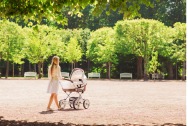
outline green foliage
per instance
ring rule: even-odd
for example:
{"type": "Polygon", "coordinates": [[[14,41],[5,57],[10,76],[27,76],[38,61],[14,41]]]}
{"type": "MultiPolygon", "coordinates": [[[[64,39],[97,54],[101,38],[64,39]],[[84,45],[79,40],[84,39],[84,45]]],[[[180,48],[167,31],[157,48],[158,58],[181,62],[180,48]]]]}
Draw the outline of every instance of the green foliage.
{"type": "Polygon", "coordinates": [[[158,67],[160,66],[160,63],[158,61],[158,52],[154,52],[153,50],[152,54],[151,59],[149,62],[148,68],[149,66],[148,71],[150,73],[157,73],[155,72],[160,73],[159,69],[158,71],[158,67]]]}
{"type": "Polygon", "coordinates": [[[22,28],[16,24],[7,20],[2,20],[4,21],[0,21],[0,53],[2,57],[2,59],[6,61],[10,61],[19,64],[25,63],[21,60],[24,58],[24,53],[25,53],[23,48],[24,46],[24,42],[25,38],[23,34],[22,28]]]}
{"type": "Polygon", "coordinates": [[[148,69],[151,68],[149,62],[152,52],[155,51],[155,52],[160,50],[164,42],[168,41],[168,39],[166,39],[166,34],[165,32],[166,26],[162,23],[158,21],[149,19],[137,19],[135,20],[129,20],[119,21],[117,22],[115,27],[116,35],[116,42],[117,46],[116,46],[119,53],[122,54],[126,55],[129,54],[134,54],[138,56],[140,56],[144,58],[144,68],[145,74],[148,74],[148,69]]]}
{"type": "Polygon", "coordinates": [[[77,38],[78,43],[81,48],[83,55],[86,55],[87,45],[87,41],[90,37],[90,30],[88,29],[73,29],[72,32],[72,36],[76,38],[77,38]]]}
{"type": "Polygon", "coordinates": [[[178,71],[179,74],[182,78],[183,73],[183,69],[181,68],[179,68],[178,71]]]}
{"type": "MultiPolygon", "coordinates": [[[[99,72],[102,74],[109,73],[108,76],[110,75],[109,71],[115,71],[119,67],[115,66],[120,58],[121,57],[117,58],[117,54],[124,57],[131,54],[132,55],[140,57],[141,56],[144,60],[144,69],[146,74],[156,72],[163,72],[167,73],[167,69],[165,61],[161,60],[161,58],[167,59],[171,63],[177,63],[181,64],[186,61],[186,24],[178,22],[174,24],[174,27],[167,27],[162,23],[156,20],[143,19],[131,20],[118,21],[113,29],[109,27],[104,27],[96,30],[92,32],[88,29],[58,29],[44,25],[38,25],[34,26],[30,23],[29,27],[22,28],[15,23],[4,20],[0,20],[0,53],[1,63],[5,61],[10,61],[18,64],[22,64],[25,57],[31,63],[38,63],[38,67],[42,62],[44,62],[50,57],[54,55],[58,55],[63,62],[75,63],[82,60],[82,64],[86,64],[86,57],[93,62],[91,62],[90,70],[94,72],[99,72]],[[94,62],[94,65],[91,64],[94,62]]],[[[181,71],[183,76],[185,66],[181,71]]]]}
{"type": "Polygon", "coordinates": [[[64,30],[66,29],[61,29],[60,32],[60,34],[62,42],[64,42],[66,46],[69,42],[70,40],[70,39],[73,35],[72,34],[72,30],[68,29],[64,30]]]}
{"type": "Polygon", "coordinates": [[[101,73],[103,69],[104,68],[98,67],[92,67],[92,70],[90,71],[97,73],[101,73]]]}
{"type": "Polygon", "coordinates": [[[118,52],[126,55],[129,54],[136,54],[136,55],[144,57],[144,55],[149,54],[151,54],[152,51],[155,50],[159,49],[160,45],[160,43],[162,43],[167,40],[165,40],[164,31],[165,33],[165,28],[166,28],[163,23],[160,22],[155,20],[144,19],[140,19],[136,20],[132,20],[118,21],[116,24],[115,29],[116,33],[116,37],[117,43],[116,41],[118,52]]]}
{"type": "Polygon", "coordinates": [[[68,33],[64,30],[61,30],[53,28],[49,28],[49,31],[47,36],[46,36],[48,40],[46,41],[48,44],[48,49],[50,49],[50,56],[56,55],[60,57],[60,60],[64,60],[65,48],[66,47],[65,44],[66,40],[65,42],[64,37],[67,35],[64,33],[68,33]]]}
{"type": "Polygon", "coordinates": [[[117,63],[117,57],[115,47],[115,39],[114,37],[115,33],[113,29],[111,28],[106,27],[99,29],[91,33],[91,37],[88,42],[87,49],[87,57],[92,61],[96,63],[105,63],[109,62],[113,63],[117,63]]]}
{"type": "Polygon", "coordinates": [[[187,24],[178,22],[174,24],[175,34],[175,39],[174,43],[172,47],[175,51],[173,54],[173,57],[177,58],[178,61],[186,61],[186,25],[187,24]]]}
{"type": "Polygon", "coordinates": [[[186,21],[186,0],[161,0],[158,2],[154,0],[152,1],[153,7],[148,7],[144,5],[141,5],[140,13],[143,19],[144,18],[153,19],[158,20],[162,22],[166,25],[169,26],[174,26],[172,25],[176,22],[181,22],[185,23],[186,21]]]}
{"type": "Polygon", "coordinates": [[[134,1],[136,0],[126,1],[105,0],[80,0],[63,0],[65,1],[59,0],[55,0],[57,1],[51,0],[18,0],[13,0],[15,1],[9,0],[4,0],[0,1],[0,17],[5,18],[7,18],[16,17],[17,19],[22,18],[26,21],[28,21],[28,19],[34,20],[39,22],[41,21],[43,17],[51,21],[56,21],[59,23],[65,24],[67,20],[62,15],[62,9],[69,7],[71,11],[68,12],[69,16],[75,14],[79,16],[83,15],[79,12],[82,10],[88,5],[92,5],[94,7],[93,12],[94,15],[99,15],[106,6],[108,3],[109,7],[109,10],[113,10],[114,11],[118,8],[119,8],[119,12],[124,13],[124,17],[127,18],[127,17],[131,18],[135,16],[140,15],[138,13],[141,4],[145,4],[147,6],[152,6],[151,1],[153,0],[140,0],[134,1]]]}
{"type": "Polygon", "coordinates": [[[165,42],[167,43],[164,43],[160,45],[161,47],[160,54],[165,57],[167,57],[174,63],[178,62],[179,61],[185,61],[186,59],[186,24],[184,23],[180,23],[178,22],[174,24],[174,28],[168,28],[165,30],[166,38],[164,38],[170,40],[165,42]]]}
{"type": "Polygon", "coordinates": [[[104,27],[97,30],[92,33],[91,32],[91,36],[88,42],[87,48],[87,52],[86,54],[88,59],[89,59],[95,63],[102,64],[106,63],[105,64],[107,69],[108,77],[109,78],[110,78],[111,64],[117,64],[117,58],[115,44],[115,33],[113,29],[108,27],[104,27]]]}
{"type": "Polygon", "coordinates": [[[61,39],[60,34],[59,34],[55,32],[59,32],[54,30],[54,29],[44,25],[39,26],[39,25],[37,26],[32,27],[34,28],[25,28],[25,32],[26,30],[28,37],[27,35],[26,47],[26,54],[27,58],[31,63],[35,63],[44,62],[48,57],[52,55],[61,54],[64,47],[64,45],[61,41],[61,39]]]}
{"type": "Polygon", "coordinates": [[[76,38],[71,38],[67,46],[66,47],[65,56],[65,60],[70,63],[74,63],[79,61],[80,59],[81,61],[82,53],[80,46],[79,47],[78,42],[76,38]]]}
{"type": "MultiPolygon", "coordinates": [[[[123,14],[118,12],[118,10],[109,12],[109,5],[105,6],[105,10],[104,8],[103,11],[100,15],[96,16],[93,15],[92,12],[94,8],[94,6],[90,6],[88,5],[85,9],[80,12],[83,14],[81,17],[79,17],[76,15],[71,15],[73,16],[68,15],[64,15],[68,18],[68,22],[67,26],[63,26],[66,28],[74,29],[75,28],[84,28],[82,29],[88,28],[92,31],[102,27],[113,27],[116,22],[123,19],[123,14]],[[108,14],[106,14],[107,12],[108,10],[108,14]]],[[[69,9],[68,9],[63,12],[63,13],[67,14],[66,13],[71,10],[69,9]]]]}

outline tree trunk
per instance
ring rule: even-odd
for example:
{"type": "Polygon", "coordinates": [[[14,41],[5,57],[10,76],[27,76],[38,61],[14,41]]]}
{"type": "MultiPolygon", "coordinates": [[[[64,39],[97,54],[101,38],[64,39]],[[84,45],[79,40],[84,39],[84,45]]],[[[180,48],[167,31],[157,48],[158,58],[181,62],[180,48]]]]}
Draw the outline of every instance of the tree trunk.
{"type": "Polygon", "coordinates": [[[25,70],[24,69],[24,64],[20,65],[22,66],[21,69],[21,74],[23,77],[24,73],[25,70]]]}
{"type": "MultiPolygon", "coordinates": [[[[0,79],[2,75],[2,70],[0,65],[0,79]]],[[[2,56],[1,52],[0,55],[0,61],[1,63],[2,56]]]]}
{"type": "Polygon", "coordinates": [[[74,63],[72,61],[71,66],[71,72],[73,69],[73,65],[74,63]]]}
{"type": "Polygon", "coordinates": [[[14,62],[13,64],[13,78],[14,76],[14,62]]]}
{"type": "Polygon", "coordinates": [[[142,74],[142,57],[140,55],[137,59],[137,79],[142,79],[143,75],[142,74]]]}
{"type": "Polygon", "coordinates": [[[19,77],[21,77],[21,75],[22,63],[19,68],[19,77]]]}
{"type": "Polygon", "coordinates": [[[168,72],[169,74],[168,79],[172,80],[174,75],[173,71],[173,67],[172,63],[168,63],[168,72]]]}
{"type": "Polygon", "coordinates": [[[110,77],[111,72],[110,74],[111,68],[111,63],[109,61],[107,64],[106,62],[107,74],[107,78],[110,79],[111,79],[111,75],[110,77]]]}
{"type": "Polygon", "coordinates": [[[109,62],[109,79],[111,79],[111,62],[109,62]]]}
{"type": "Polygon", "coordinates": [[[90,71],[90,60],[88,58],[88,74],[90,71]]]}
{"type": "Polygon", "coordinates": [[[176,62],[176,81],[178,78],[178,66],[176,62]]]}
{"type": "Polygon", "coordinates": [[[107,70],[106,74],[106,78],[108,78],[108,63],[106,63],[106,70],[107,70]]]}
{"type": "Polygon", "coordinates": [[[185,80],[186,74],[186,61],[184,61],[183,64],[182,76],[182,80],[185,80]]]}
{"type": "Polygon", "coordinates": [[[147,46],[148,46],[146,41],[144,41],[144,81],[147,81],[148,79],[148,72],[147,68],[148,62],[148,58],[149,58],[147,53],[148,49],[147,51],[147,46]]]}
{"type": "Polygon", "coordinates": [[[34,67],[34,71],[37,72],[36,65],[35,63],[34,67]]]}
{"type": "Polygon", "coordinates": [[[9,74],[9,60],[7,58],[6,65],[6,74],[5,78],[7,79],[9,74]]]}
{"type": "Polygon", "coordinates": [[[43,65],[44,67],[44,62],[42,62],[41,67],[41,71],[42,75],[44,75],[43,70],[44,72],[44,68],[43,65]]]}
{"type": "Polygon", "coordinates": [[[76,68],[76,64],[77,65],[75,61],[74,64],[74,68],[72,69],[76,68]]]}
{"type": "Polygon", "coordinates": [[[33,71],[31,69],[31,63],[29,61],[29,71],[33,71]]]}
{"type": "Polygon", "coordinates": [[[78,62],[75,62],[75,64],[74,68],[77,68],[78,66],[78,62]]]}
{"type": "Polygon", "coordinates": [[[41,68],[41,64],[43,63],[39,62],[38,63],[38,76],[39,74],[38,79],[41,79],[42,77],[41,68]]]}
{"type": "Polygon", "coordinates": [[[148,57],[146,56],[144,56],[144,81],[147,81],[148,79],[148,72],[147,68],[148,62],[148,57]]]}

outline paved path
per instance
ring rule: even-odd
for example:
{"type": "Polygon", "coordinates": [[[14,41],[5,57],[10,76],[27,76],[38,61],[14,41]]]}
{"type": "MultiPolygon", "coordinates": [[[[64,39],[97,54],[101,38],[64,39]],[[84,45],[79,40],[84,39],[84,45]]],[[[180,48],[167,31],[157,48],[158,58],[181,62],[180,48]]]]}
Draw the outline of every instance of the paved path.
{"type": "MultiPolygon", "coordinates": [[[[70,123],[75,124],[106,125],[110,124],[114,125],[118,124],[135,125],[133,124],[142,125],[162,125],[170,123],[170,124],[185,125],[186,123],[186,82],[178,81],[151,81],[145,82],[141,81],[109,80],[88,80],[87,90],[82,96],[90,100],[91,105],[89,109],[85,109],[75,110],[71,109],[67,106],[64,111],[56,111],[56,105],[53,103],[52,107],[55,111],[51,112],[45,112],[50,95],[46,93],[47,86],[48,84],[48,80],[0,80],[0,120],[9,120],[33,122],[60,122],[65,124],[70,123]]],[[[65,98],[65,94],[60,88],[58,98],[60,99],[65,98]]]]}

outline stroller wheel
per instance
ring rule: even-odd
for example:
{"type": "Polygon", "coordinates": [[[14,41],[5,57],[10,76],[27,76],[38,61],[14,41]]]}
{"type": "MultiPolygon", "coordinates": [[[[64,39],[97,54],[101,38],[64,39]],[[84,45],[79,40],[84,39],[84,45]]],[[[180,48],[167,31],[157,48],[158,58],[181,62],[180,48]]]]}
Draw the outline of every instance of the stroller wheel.
{"type": "Polygon", "coordinates": [[[59,102],[59,106],[63,109],[65,108],[66,104],[66,100],[62,99],[64,100],[60,100],[59,102]]]}
{"type": "Polygon", "coordinates": [[[70,104],[70,107],[73,108],[73,104],[70,104]]]}
{"type": "Polygon", "coordinates": [[[71,108],[75,108],[73,106],[73,102],[79,97],[70,97],[69,100],[69,104],[71,108]]]}
{"type": "Polygon", "coordinates": [[[75,109],[79,109],[80,105],[80,104],[78,100],[74,100],[73,103],[73,108],[75,109]]]}
{"type": "Polygon", "coordinates": [[[86,109],[88,109],[90,105],[90,103],[88,99],[84,99],[83,103],[83,107],[86,109]]]}

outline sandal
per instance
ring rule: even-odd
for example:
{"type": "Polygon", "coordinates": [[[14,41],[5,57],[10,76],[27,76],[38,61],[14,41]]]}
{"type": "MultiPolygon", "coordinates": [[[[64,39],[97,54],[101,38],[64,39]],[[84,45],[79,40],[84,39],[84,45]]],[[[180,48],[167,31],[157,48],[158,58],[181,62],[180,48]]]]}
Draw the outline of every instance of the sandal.
{"type": "Polygon", "coordinates": [[[47,108],[47,111],[53,111],[53,109],[49,108],[47,108]]]}
{"type": "Polygon", "coordinates": [[[62,111],[64,109],[62,108],[58,108],[58,111],[62,111]]]}

